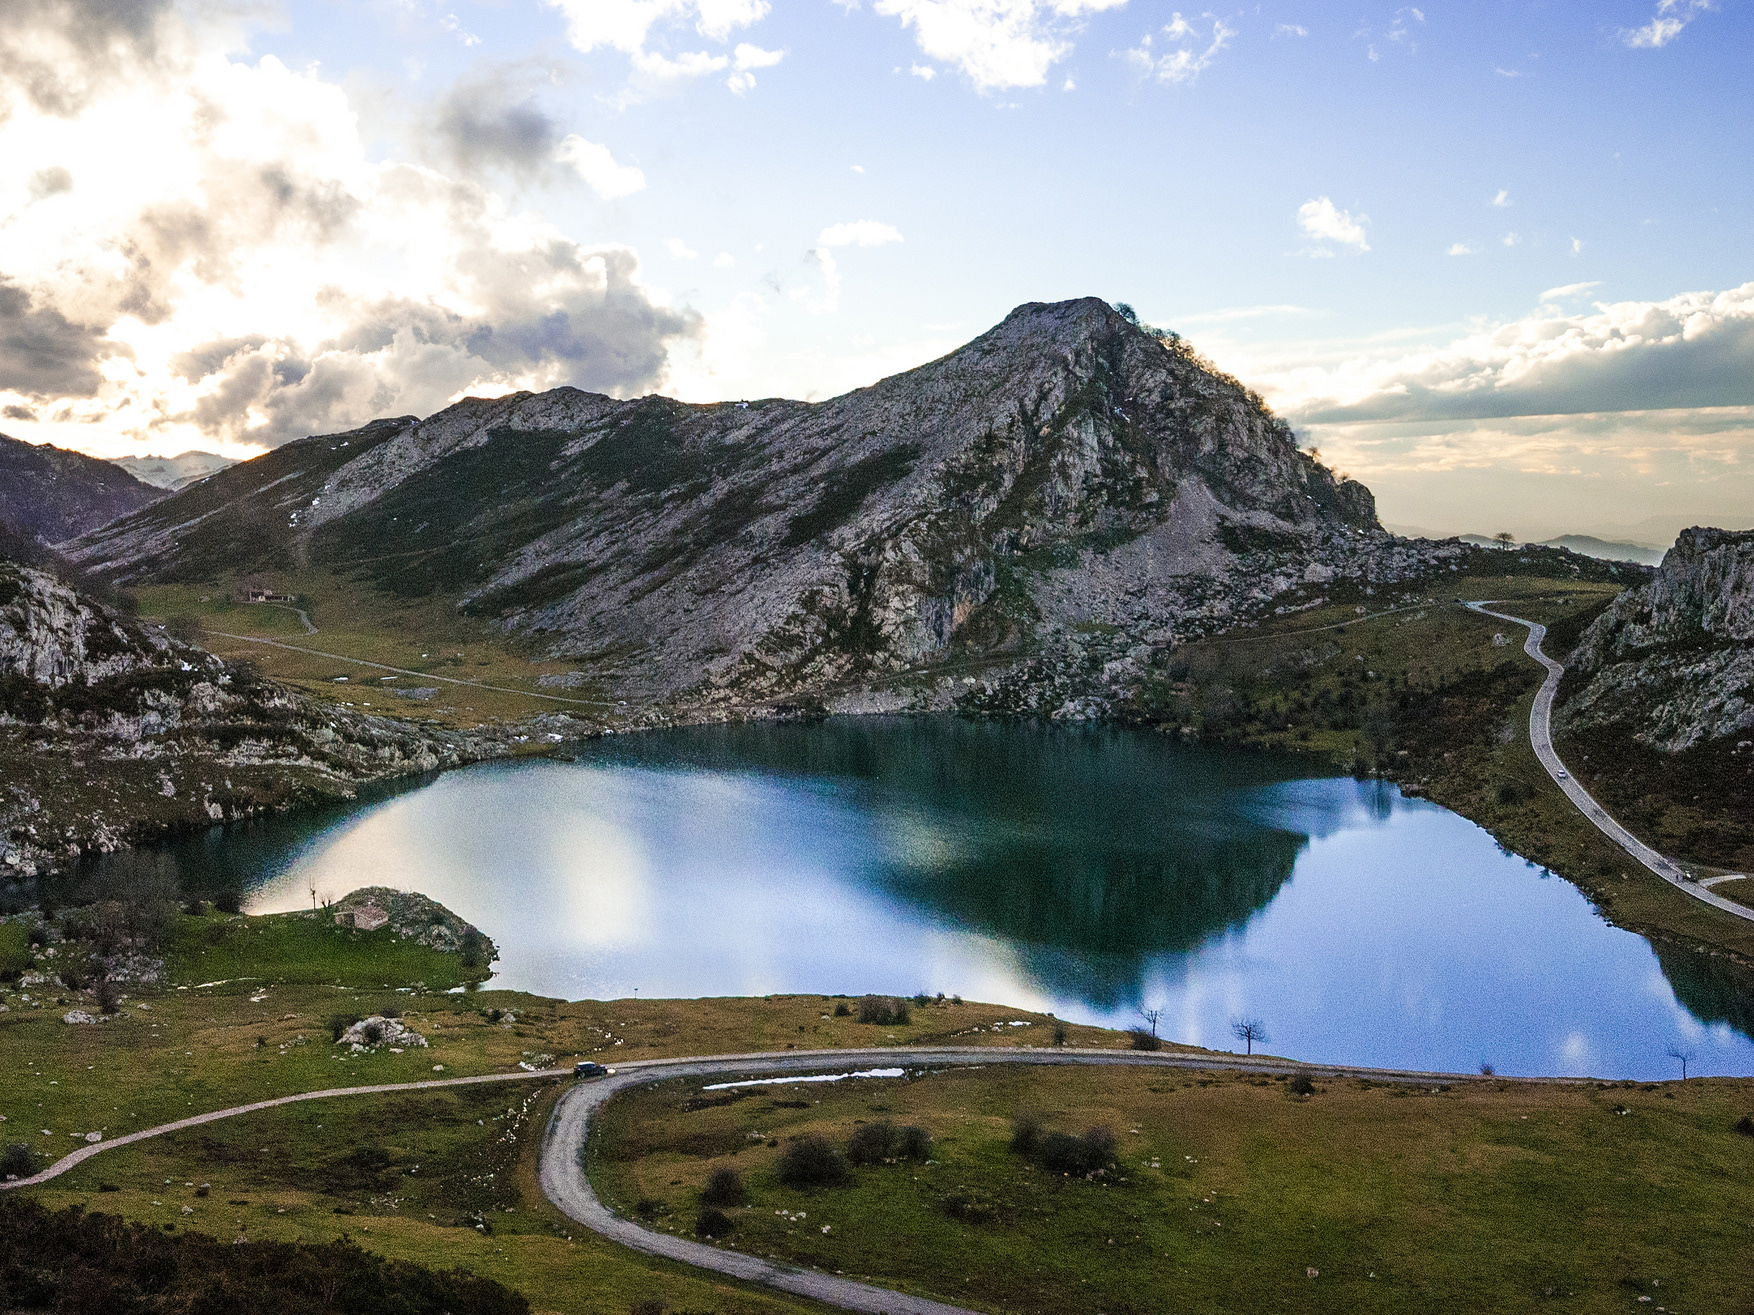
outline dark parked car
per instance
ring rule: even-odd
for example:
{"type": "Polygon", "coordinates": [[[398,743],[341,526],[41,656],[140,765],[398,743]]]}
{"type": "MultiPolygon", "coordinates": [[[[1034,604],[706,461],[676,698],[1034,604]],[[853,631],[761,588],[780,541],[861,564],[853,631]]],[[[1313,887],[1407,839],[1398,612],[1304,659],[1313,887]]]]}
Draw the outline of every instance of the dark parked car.
{"type": "Polygon", "coordinates": [[[600,1077],[608,1075],[611,1070],[598,1063],[587,1061],[581,1061],[575,1064],[574,1073],[575,1077],[600,1077]]]}

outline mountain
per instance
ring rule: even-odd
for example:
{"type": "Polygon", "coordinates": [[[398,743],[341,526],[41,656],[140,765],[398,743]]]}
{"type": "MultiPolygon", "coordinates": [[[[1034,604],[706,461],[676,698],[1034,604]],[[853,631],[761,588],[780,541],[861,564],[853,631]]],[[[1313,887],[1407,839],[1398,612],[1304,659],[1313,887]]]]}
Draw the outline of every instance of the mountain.
{"type": "Polygon", "coordinates": [[[1649,566],[1659,566],[1667,549],[1645,544],[1609,541],[1583,534],[1568,534],[1544,541],[1547,546],[1563,548],[1581,555],[1603,560],[1632,562],[1649,566]]]}
{"type": "Polygon", "coordinates": [[[172,457],[146,456],[117,458],[113,462],[140,480],[157,488],[177,490],[237,463],[233,459],[207,452],[191,450],[172,457]]]}
{"type": "Polygon", "coordinates": [[[112,463],[48,445],[34,445],[0,434],[0,520],[32,539],[47,543],[59,543],[147,505],[164,496],[163,491],[142,482],[112,463]]]}
{"type": "Polygon", "coordinates": [[[1695,528],[1682,531],[1649,585],[1623,592],[1585,631],[1570,661],[1557,726],[1567,734],[1616,728],[1646,747],[1671,753],[1749,733],[1754,726],[1754,533],[1695,528]]]}
{"type": "MultiPolygon", "coordinates": [[[[75,558],[113,581],[215,580],[245,571],[335,570],[389,594],[445,597],[637,700],[711,706],[798,697],[845,708],[905,705],[897,677],[1011,669],[1055,655],[1112,688],[1138,676],[1151,647],[1269,613],[1337,578],[1388,583],[1455,566],[1475,549],[1397,541],[1379,528],[1370,491],[1313,461],[1253,392],[1211,367],[1175,336],[1144,330],[1099,299],[1022,305],[991,331],[942,359],[820,404],[777,399],[692,406],[657,396],[624,401],[571,389],[464,401],[424,421],[407,416],[293,443],[216,475],[71,546],[75,558]]],[[[1024,705],[1045,708],[1038,666],[1024,705]]]]}

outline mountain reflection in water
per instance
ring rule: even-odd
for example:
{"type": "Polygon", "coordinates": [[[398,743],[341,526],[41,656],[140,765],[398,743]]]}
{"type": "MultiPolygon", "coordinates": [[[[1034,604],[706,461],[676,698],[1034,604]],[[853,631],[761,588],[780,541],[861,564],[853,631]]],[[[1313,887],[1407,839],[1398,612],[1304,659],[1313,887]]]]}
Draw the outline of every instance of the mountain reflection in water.
{"type": "Polygon", "coordinates": [[[1247,1012],[1266,1021],[1271,1051],[1333,1062],[1416,1068],[1649,1078],[1669,1075],[1668,1047],[1692,1052],[1691,1072],[1754,1073],[1747,982],[1709,962],[1665,951],[1603,922],[1576,889],[1501,849],[1473,823],[1379,783],[1310,776],[1310,760],[1184,745],[1148,731],[922,718],[874,718],[652,732],[592,742],[571,762],[527,761],[473,767],[345,811],[216,829],[176,850],[194,885],[245,880],[253,912],[289,910],[372,883],[421,891],[479,924],[503,950],[495,985],[572,998],[944,991],[1128,1027],[1154,1007],[1169,1038],[1228,1049],[1230,1019],[1247,1012]]]}

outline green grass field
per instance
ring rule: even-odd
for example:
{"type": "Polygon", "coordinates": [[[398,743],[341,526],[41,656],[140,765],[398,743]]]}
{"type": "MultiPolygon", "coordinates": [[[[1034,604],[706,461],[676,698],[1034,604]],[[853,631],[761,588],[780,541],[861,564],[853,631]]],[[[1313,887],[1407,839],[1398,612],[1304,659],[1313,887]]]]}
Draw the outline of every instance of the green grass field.
{"type": "Polygon", "coordinates": [[[1300,1311],[1746,1311],[1754,1283],[1754,1143],[1734,1126],[1754,1105],[1754,1085],[1741,1080],[1659,1084],[1471,1084],[1441,1091],[1347,1080],[1319,1081],[1314,1096],[1295,1097],[1282,1080],[1218,1073],[983,1069],[928,1072],[903,1080],[754,1088],[732,1103],[711,1103],[696,1084],[673,1081],[616,1100],[598,1125],[590,1160],[598,1188],[625,1213],[646,1213],[659,1227],[691,1235],[703,1185],[714,1169],[736,1168],[749,1194],[723,1244],[984,1309],[1029,1312],[1300,1311]],[[933,1138],[929,1161],[856,1167],[846,1187],[786,1187],[776,1165],[789,1140],[816,1132],[843,1146],[859,1124],[878,1119],[927,1128],[933,1138]],[[1111,1129],[1120,1144],[1117,1167],[1092,1179],[1049,1172],[1011,1150],[1013,1118],[1032,1110],[1049,1130],[1111,1129]]]}
{"type": "Polygon", "coordinates": [[[248,977],[263,983],[325,984],[361,988],[408,984],[432,991],[443,991],[485,976],[485,971],[465,972],[459,955],[437,951],[410,940],[398,939],[388,926],[369,932],[340,927],[326,914],[291,913],[246,918],[216,914],[181,919],[166,962],[171,983],[189,985],[248,977]]]}

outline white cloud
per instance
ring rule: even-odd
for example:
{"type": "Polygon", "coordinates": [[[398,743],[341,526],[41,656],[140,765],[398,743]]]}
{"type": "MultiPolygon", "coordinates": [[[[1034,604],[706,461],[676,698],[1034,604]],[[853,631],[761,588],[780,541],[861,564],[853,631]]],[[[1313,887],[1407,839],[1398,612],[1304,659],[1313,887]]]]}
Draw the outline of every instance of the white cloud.
{"type": "Polygon", "coordinates": [[[1129,64],[1142,74],[1159,82],[1176,84],[1190,81],[1210,66],[1236,32],[1215,15],[1204,15],[1211,24],[1205,37],[1179,12],[1174,12],[1170,23],[1155,35],[1147,34],[1137,47],[1129,49],[1125,56],[1129,64]]]}
{"type": "Polygon", "coordinates": [[[767,0],[544,0],[548,5],[561,11],[567,20],[569,41],[584,54],[604,46],[632,56],[644,51],[654,25],[681,26],[690,23],[699,35],[724,43],[734,29],[758,23],[769,11],[767,0]]]}
{"type": "Polygon", "coordinates": [[[1580,254],[1583,248],[1584,244],[1580,238],[1573,237],[1569,239],[1571,253],[1574,255],[1580,254]]]}
{"type": "Polygon", "coordinates": [[[1092,14],[1122,7],[1127,0],[875,0],[873,7],[878,14],[899,19],[904,27],[912,29],[921,50],[931,58],[956,67],[981,91],[1044,85],[1050,66],[1070,55],[1082,20],[1092,14]]]}
{"type": "Polygon", "coordinates": [[[1284,37],[1294,37],[1301,38],[1309,36],[1308,29],[1302,25],[1286,23],[1276,25],[1272,35],[1273,39],[1284,37]]]}
{"type": "Polygon", "coordinates": [[[865,173],[864,165],[854,164],[849,167],[851,171],[861,175],[865,173]]]}
{"type": "Polygon", "coordinates": [[[1075,80],[1069,76],[1065,79],[1061,89],[1064,92],[1073,92],[1076,88],[1075,80]]]}
{"type": "Polygon", "coordinates": [[[666,241],[666,247],[673,258],[690,261],[698,258],[699,252],[691,248],[682,238],[672,237],[666,241]]]}
{"type": "Polygon", "coordinates": [[[1540,294],[1539,301],[1545,303],[1573,298],[1601,286],[1600,281],[1590,281],[1569,284],[1548,289],[1540,294]]]}
{"type": "Polygon", "coordinates": [[[1711,0],[1660,0],[1656,13],[1645,25],[1635,29],[1621,29],[1619,34],[1624,44],[1631,48],[1661,48],[1678,37],[1686,26],[1703,13],[1715,11],[1717,5],[1711,0]]]}
{"type": "MultiPolygon", "coordinates": [[[[1370,349],[1327,364],[1265,363],[1249,367],[1249,375],[1289,414],[1308,421],[1413,420],[1754,405],[1754,282],[1727,291],[1686,293],[1663,301],[1602,303],[1585,312],[1567,313],[1549,304],[1516,320],[1478,329],[1443,345],[1414,349],[1370,349]]],[[[1591,285],[1574,285],[1547,293],[1555,301],[1591,285]]]]}
{"type": "Polygon", "coordinates": [[[818,237],[818,246],[825,248],[850,246],[875,247],[904,241],[903,235],[893,226],[869,219],[840,223],[824,228],[818,237]]]}
{"type": "Polygon", "coordinates": [[[748,43],[739,43],[735,48],[732,59],[733,74],[726,84],[734,93],[742,94],[756,85],[753,70],[772,67],[780,63],[785,56],[785,51],[769,51],[748,43]]]}
{"type": "Polygon", "coordinates": [[[936,77],[936,69],[930,65],[910,64],[909,72],[912,76],[928,82],[936,77]]]}
{"type": "Polygon", "coordinates": [[[1495,72],[1498,76],[1509,79],[1516,79],[1524,75],[1518,70],[1508,69],[1501,67],[1495,67],[1495,72]]]}
{"type": "Polygon", "coordinates": [[[1500,189],[1493,198],[1490,204],[1495,207],[1502,208],[1508,208],[1514,204],[1509,195],[1507,189],[1500,189]]]}
{"type": "Polygon", "coordinates": [[[1310,199],[1298,208],[1297,221],[1305,233],[1319,241],[1330,241],[1352,247],[1361,252],[1368,252],[1369,247],[1364,227],[1369,221],[1367,216],[1361,215],[1355,217],[1349,212],[1339,209],[1327,196],[1310,199]]]}
{"type": "Polygon", "coordinates": [[[1464,256],[1478,254],[1480,248],[1475,245],[1463,242],[1457,242],[1448,247],[1447,254],[1451,256],[1464,256]]]}
{"type": "Polygon", "coordinates": [[[1501,240],[1501,244],[1506,247],[1514,247],[1521,244],[1522,239],[1517,232],[1513,231],[1506,233],[1501,240]]]}
{"type": "Polygon", "coordinates": [[[731,268],[736,264],[735,259],[729,252],[721,251],[714,259],[712,263],[714,267],[721,268],[731,268]]]}
{"type": "Polygon", "coordinates": [[[556,157],[559,162],[569,165],[603,199],[616,199],[643,190],[646,184],[643,172],[635,166],[618,164],[607,147],[586,140],[573,133],[560,142],[556,157]]]}
{"type": "MultiPolygon", "coordinates": [[[[662,382],[671,343],[696,331],[697,317],[671,309],[640,281],[637,256],[624,246],[584,244],[473,179],[386,154],[365,136],[349,93],[313,68],[295,72],[271,57],[245,63],[228,34],[194,29],[169,9],[150,51],[117,64],[107,43],[88,65],[53,23],[68,21],[69,9],[46,5],[0,31],[0,45],[26,40],[71,52],[57,70],[66,83],[45,106],[16,95],[19,83],[1,73],[0,155],[10,167],[1,185],[0,316],[17,320],[50,350],[27,360],[5,350],[13,324],[0,324],[0,404],[25,405],[40,417],[29,436],[105,453],[198,446],[242,456],[297,436],[351,427],[378,415],[433,411],[469,391],[486,395],[566,383],[613,392],[643,392],[662,382]],[[55,167],[72,179],[72,191],[56,186],[55,167]]],[[[610,194],[640,185],[643,177],[582,140],[566,154],[610,194]]]]}

